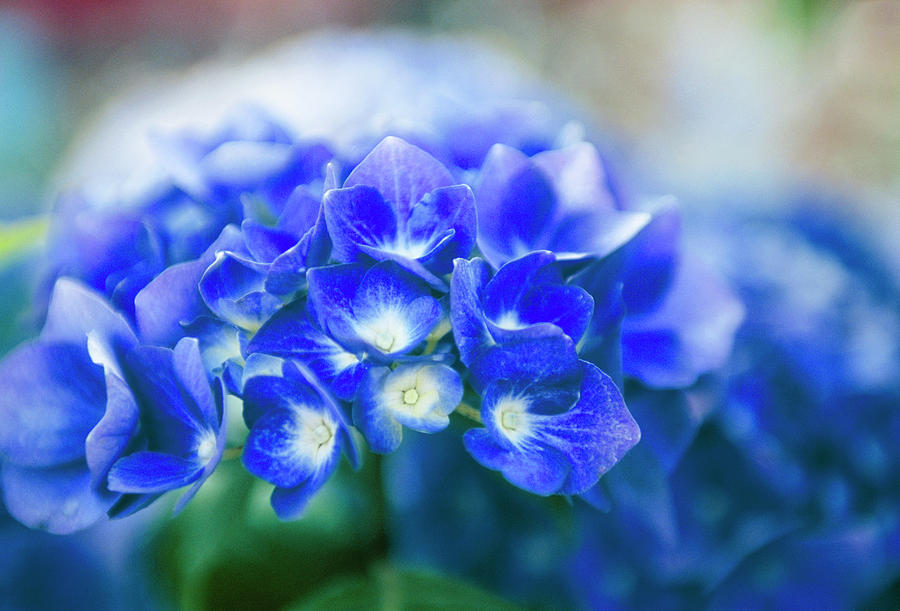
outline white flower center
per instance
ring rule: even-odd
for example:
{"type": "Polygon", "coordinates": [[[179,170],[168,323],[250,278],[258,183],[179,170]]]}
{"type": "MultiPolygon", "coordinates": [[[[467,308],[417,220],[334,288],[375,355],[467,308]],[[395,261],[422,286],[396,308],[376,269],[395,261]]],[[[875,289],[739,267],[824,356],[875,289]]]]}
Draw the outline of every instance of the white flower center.
{"type": "Polygon", "coordinates": [[[406,390],[403,394],[403,399],[404,403],[409,405],[413,405],[417,402],[419,398],[419,394],[416,388],[411,388],[406,390]]]}

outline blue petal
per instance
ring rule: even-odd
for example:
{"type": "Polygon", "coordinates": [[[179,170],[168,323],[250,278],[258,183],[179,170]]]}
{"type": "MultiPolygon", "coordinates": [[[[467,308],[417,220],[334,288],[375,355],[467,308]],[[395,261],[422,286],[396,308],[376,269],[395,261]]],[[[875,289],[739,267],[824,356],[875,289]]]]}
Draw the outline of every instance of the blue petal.
{"type": "Polygon", "coordinates": [[[19,521],[32,528],[40,528],[55,534],[67,534],[86,528],[101,518],[116,499],[117,495],[97,495],[91,484],[91,475],[84,462],[50,469],[28,469],[7,463],[3,465],[2,477],[4,502],[9,513],[19,521]]]}
{"type": "Polygon", "coordinates": [[[189,490],[180,497],[173,510],[176,516],[196,494],[201,486],[209,477],[218,465],[221,459],[227,445],[228,434],[227,425],[227,419],[224,414],[224,388],[223,383],[220,379],[214,387],[215,402],[219,412],[221,414],[220,419],[221,423],[216,438],[216,447],[212,456],[204,467],[199,478],[194,483],[189,490]]]}
{"type": "Polygon", "coordinates": [[[257,420],[248,436],[242,457],[245,467],[254,475],[282,488],[291,488],[297,486],[315,474],[332,453],[332,449],[339,446],[337,439],[338,423],[330,417],[321,404],[304,403],[289,409],[271,409],[257,420]]]}
{"type": "Polygon", "coordinates": [[[263,353],[286,358],[296,358],[307,364],[321,380],[329,384],[333,384],[335,392],[342,398],[350,399],[354,395],[364,369],[359,357],[345,348],[320,330],[307,319],[306,311],[301,302],[287,306],[274,315],[257,333],[248,345],[247,350],[250,354],[263,353]]]}
{"type": "Polygon", "coordinates": [[[554,223],[553,231],[545,243],[545,247],[557,253],[560,259],[575,259],[587,257],[604,257],[631,243],[650,222],[652,217],[649,213],[630,211],[592,211],[564,216],[554,223]]]}
{"type": "Polygon", "coordinates": [[[595,146],[586,142],[580,142],[565,148],[540,152],[532,157],[533,163],[542,170],[551,180],[559,201],[560,211],[565,214],[587,211],[616,210],[616,204],[607,184],[607,174],[602,160],[595,146]]]}
{"type": "Polygon", "coordinates": [[[649,311],[659,304],[670,286],[678,265],[681,237],[681,214],[676,202],[670,198],[655,203],[652,220],[637,236],[629,248],[629,255],[623,273],[624,286],[623,297],[630,314],[637,314],[649,311]]]}
{"type": "MultiPolygon", "coordinates": [[[[601,475],[615,465],[640,438],[639,429],[626,408],[621,394],[608,376],[589,363],[581,362],[582,378],[578,400],[569,410],[559,413],[550,413],[535,404],[553,398],[544,396],[539,384],[535,394],[529,386],[523,387],[504,383],[492,384],[485,392],[482,413],[486,428],[472,444],[477,453],[476,458],[491,468],[499,469],[515,484],[540,494],[579,494],[593,487],[601,475]],[[567,464],[561,481],[551,478],[560,474],[560,456],[567,464]],[[541,486],[553,483],[557,483],[556,490],[541,486]],[[484,436],[489,434],[490,444],[484,436]]],[[[574,396],[563,389],[549,389],[550,393],[561,392],[566,397],[574,396]]]]}
{"type": "Polygon", "coordinates": [[[164,453],[143,451],[120,458],[111,466],[108,476],[108,486],[110,490],[125,493],[160,493],[182,487],[196,480],[201,474],[203,465],[198,464],[196,460],[183,458],[164,453]]]}
{"type": "Polygon", "coordinates": [[[101,418],[106,398],[102,369],[90,361],[86,350],[67,344],[50,344],[38,342],[21,346],[6,357],[0,365],[0,449],[6,461],[25,466],[39,467],[56,465],[82,458],[85,450],[84,443],[88,434],[101,418]]]}
{"type": "Polygon", "coordinates": [[[548,425],[541,434],[555,439],[555,446],[559,448],[573,461],[573,468],[565,485],[560,492],[564,494],[576,494],[584,492],[594,485],[600,476],[614,466],[640,439],[640,430],[625,405],[622,395],[610,378],[594,366],[582,361],[583,376],[580,399],[570,411],[562,415],[548,418],[548,425]]]}
{"type": "Polygon", "coordinates": [[[335,469],[340,455],[340,450],[337,445],[328,459],[308,480],[293,488],[276,488],[271,495],[271,504],[277,516],[282,520],[291,520],[301,517],[313,495],[324,485],[335,469]]]}
{"type": "Polygon", "coordinates": [[[734,332],[743,320],[744,308],[720,278],[692,258],[683,258],[676,272],[671,289],[658,309],[641,316],[627,316],[623,324],[622,349],[624,370],[626,374],[637,378],[649,386],[674,388],[689,386],[703,373],[720,367],[731,352],[734,332]]]}
{"type": "Polygon", "coordinates": [[[159,345],[172,346],[185,334],[181,323],[188,323],[208,312],[197,287],[206,269],[215,260],[217,252],[226,250],[234,252],[241,252],[243,248],[243,239],[239,229],[233,225],[227,225],[216,240],[199,259],[170,266],[139,292],[135,299],[135,308],[137,324],[141,339],[145,342],[159,345]]]}
{"type": "Polygon", "coordinates": [[[393,243],[397,235],[397,217],[392,207],[374,187],[361,185],[352,188],[334,189],[325,193],[323,201],[326,225],[333,245],[333,255],[336,260],[347,263],[358,261],[360,254],[360,245],[364,245],[379,248],[384,244],[393,243]]]}
{"type": "Polygon", "coordinates": [[[198,408],[207,429],[212,430],[218,429],[220,416],[217,412],[211,385],[199,351],[199,341],[194,338],[182,338],[175,347],[173,351],[173,365],[184,390],[198,408]]]}
{"type": "Polygon", "coordinates": [[[547,384],[554,384],[576,379],[579,374],[578,362],[574,342],[559,330],[555,334],[489,347],[470,367],[471,376],[470,380],[476,390],[480,390],[492,382],[500,380],[540,380],[547,384]]]}
{"type": "Polygon", "coordinates": [[[413,364],[403,364],[392,371],[386,368],[373,369],[361,387],[353,413],[354,422],[359,426],[374,452],[391,453],[398,447],[402,438],[402,426],[424,433],[435,433],[449,426],[449,415],[457,406],[462,399],[463,387],[458,374],[450,367],[440,364],[413,364]]]}
{"type": "Polygon", "coordinates": [[[45,324],[40,337],[45,341],[56,341],[84,345],[89,333],[100,340],[115,354],[136,344],[138,339],[122,315],[116,312],[103,297],[74,280],[61,277],[55,284],[45,324]]]}
{"type": "Polygon", "coordinates": [[[552,226],[557,203],[556,196],[548,179],[524,154],[504,145],[495,145],[489,152],[482,168],[476,190],[476,199],[478,210],[478,244],[485,258],[496,268],[528,252],[545,247],[547,230],[552,226]]]}
{"type": "Polygon", "coordinates": [[[476,461],[490,469],[500,471],[509,482],[525,490],[544,496],[557,493],[565,480],[571,467],[570,463],[563,454],[553,448],[548,448],[539,455],[526,454],[516,455],[496,444],[486,429],[476,428],[465,432],[463,439],[466,448],[476,461]]]}
{"type": "Polygon", "coordinates": [[[398,448],[402,440],[402,426],[382,404],[384,380],[391,371],[385,367],[371,369],[360,386],[358,396],[353,408],[353,422],[360,429],[373,452],[384,454],[392,453],[398,448]]]}
{"type": "Polygon", "coordinates": [[[529,292],[520,302],[520,319],[527,324],[532,324],[549,322],[562,329],[573,341],[578,342],[587,328],[594,311],[594,300],[585,290],[577,286],[563,285],[545,285],[529,292]]]}
{"type": "MultiPolygon", "coordinates": [[[[428,252],[423,257],[423,261],[389,250],[364,245],[360,245],[360,251],[375,261],[381,262],[388,261],[395,262],[408,271],[426,282],[436,291],[447,292],[446,282],[427,269],[423,262],[428,256],[428,252]]],[[[454,233],[452,229],[441,236],[441,240],[429,252],[438,252],[453,238],[454,233]]]]}
{"type": "Polygon", "coordinates": [[[252,189],[266,182],[270,177],[286,170],[294,158],[294,148],[288,144],[274,142],[231,141],[223,143],[204,157],[200,163],[200,170],[211,187],[225,185],[232,189],[243,190],[252,189]]]}
{"type": "Polygon", "coordinates": [[[257,420],[271,410],[290,410],[293,405],[298,403],[315,405],[321,402],[321,398],[314,387],[307,382],[302,381],[290,380],[284,377],[266,376],[255,376],[248,379],[244,385],[244,418],[248,428],[253,428],[257,420]]]}
{"type": "Polygon", "coordinates": [[[358,264],[347,264],[310,269],[307,275],[309,305],[321,327],[340,340],[350,339],[344,331],[353,319],[353,311],[352,300],[367,270],[365,266],[358,264]]]}
{"type": "Polygon", "coordinates": [[[216,259],[203,274],[199,284],[199,290],[207,306],[221,318],[251,332],[255,332],[282,304],[280,299],[265,292],[265,285],[267,266],[244,258],[234,253],[225,251],[217,254],[216,259]]]}
{"type": "Polygon", "coordinates": [[[205,433],[208,429],[205,411],[185,388],[174,362],[174,352],[169,349],[150,346],[140,346],[128,355],[128,381],[140,406],[143,432],[151,441],[155,449],[175,455],[186,455],[191,451],[196,435],[205,433]]]}
{"type": "Polygon", "coordinates": [[[377,352],[388,355],[406,353],[422,342],[441,317],[442,311],[437,300],[431,297],[427,286],[392,260],[376,264],[366,273],[352,301],[354,320],[352,324],[359,337],[377,352]]]}
{"type": "Polygon", "coordinates": [[[242,230],[248,250],[255,260],[265,263],[270,263],[297,243],[301,237],[286,231],[266,226],[250,219],[245,219],[242,224],[242,230]]]}
{"type": "Polygon", "coordinates": [[[87,463],[92,475],[94,485],[99,486],[105,479],[109,469],[115,461],[120,458],[136,437],[140,421],[140,412],[131,391],[123,380],[113,373],[107,372],[106,377],[106,391],[107,397],[106,410],[101,420],[89,433],[84,444],[87,463]]]}
{"type": "Polygon", "coordinates": [[[518,305],[522,298],[533,286],[550,283],[562,283],[562,278],[558,269],[552,265],[556,260],[554,254],[548,251],[536,251],[504,264],[486,287],[483,300],[484,312],[490,318],[496,321],[502,320],[508,312],[516,312],[518,305]]]}
{"type": "Polygon", "coordinates": [[[198,260],[170,266],[139,292],[135,298],[135,309],[137,324],[141,339],[145,342],[165,346],[174,345],[184,334],[181,322],[189,322],[206,313],[207,309],[198,290],[198,284],[209,263],[198,260]]]}
{"type": "Polygon", "coordinates": [[[430,271],[439,275],[449,273],[452,268],[453,260],[458,257],[468,257],[476,241],[477,227],[474,195],[468,185],[457,185],[439,189],[429,194],[414,206],[407,227],[407,237],[410,243],[430,244],[435,245],[420,258],[430,271]],[[449,229],[453,231],[451,240],[441,243],[440,236],[446,234],[449,229]]]}
{"type": "Polygon", "coordinates": [[[454,263],[454,270],[451,280],[450,303],[450,316],[455,342],[459,350],[462,363],[469,366],[487,346],[493,343],[485,325],[482,307],[482,298],[484,290],[490,279],[490,268],[484,260],[477,258],[470,261],[458,258],[454,263]]]}
{"type": "Polygon", "coordinates": [[[364,185],[375,188],[385,200],[395,207],[397,218],[403,227],[411,213],[413,206],[435,189],[452,185],[454,181],[447,169],[433,157],[421,149],[395,137],[386,137],[372,150],[349,175],[344,184],[344,188],[359,185],[364,185]]]}

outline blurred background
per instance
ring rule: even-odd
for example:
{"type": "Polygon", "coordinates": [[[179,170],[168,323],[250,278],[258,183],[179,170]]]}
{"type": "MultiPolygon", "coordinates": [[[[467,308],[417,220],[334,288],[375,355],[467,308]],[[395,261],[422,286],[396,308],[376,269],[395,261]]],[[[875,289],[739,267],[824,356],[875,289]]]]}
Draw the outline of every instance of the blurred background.
{"type": "MultiPolygon", "coordinates": [[[[783,505],[804,505],[792,514],[766,506],[757,514],[804,521],[816,537],[788,541],[773,537],[713,585],[646,575],[629,563],[602,563],[611,580],[603,597],[561,584],[559,599],[521,590],[490,570],[447,561],[439,568],[521,604],[612,607],[667,600],[673,608],[713,597],[722,606],[790,601],[794,598],[741,598],[742,586],[757,580],[775,592],[780,577],[771,559],[799,558],[811,592],[818,582],[809,575],[841,575],[839,567],[802,564],[824,550],[859,550],[876,541],[879,574],[855,573],[824,601],[835,606],[891,605],[900,589],[892,554],[900,550],[895,528],[897,487],[897,394],[897,288],[900,277],[900,2],[889,0],[677,0],[429,0],[277,0],[5,0],[0,5],[0,349],[5,351],[32,332],[20,314],[29,295],[19,265],[43,227],[39,215],[50,208],[65,168],[76,167],[80,134],[95,128],[96,114],[115,98],[161,76],[176,75],[203,61],[241,61],[282,39],[322,29],[403,28],[479,41],[510,55],[580,105],[596,120],[623,180],[645,193],[675,193],[684,206],[690,248],[701,252],[735,283],[745,300],[810,323],[781,338],[808,355],[820,351],[836,369],[791,369],[799,379],[779,385],[799,392],[762,402],[752,383],[784,372],[761,371],[750,347],[755,337],[786,332],[782,319],[752,318],[724,391],[736,407],[702,430],[680,477],[688,487],[708,457],[732,456],[764,481],[767,473],[823,474],[805,493],[786,491],[783,505]],[[793,424],[832,418],[833,403],[861,407],[859,421],[871,439],[853,444],[822,432],[824,450],[799,446],[787,431],[793,424]],[[745,433],[748,408],[766,432],[765,439],[745,433]],[[642,599],[637,593],[649,580],[668,597],[642,599]],[[867,457],[867,466],[842,468],[844,452],[867,457]],[[824,381],[846,373],[853,380],[829,392],[824,381]],[[726,226],[739,238],[722,241],[711,227],[726,226]],[[809,407],[792,421],[783,405],[809,407]]],[[[329,487],[309,518],[287,528],[270,517],[264,492],[250,485],[209,487],[176,522],[152,519],[66,540],[31,532],[0,516],[0,535],[16,542],[0,550],[0,608],[65,608],[54,596],[85,584],[98,592],[83,608],[276,608],[314,594],[332,575],[350,575],[333,592],[381,591],[400,576],[420,589],[448,588],[492,608],[500,601],[383,563],[396,557],[441,565],[392,534],[404,512],[384,499],[377,461],[369,461],[360,488],[342,480],[329,487]],[[302,570],[277,580],[271,576],[303,558],[302,570]],[[122,568],[121,557],[134,557],[133,572],[122,568]]],[[[547,510],[507,490],[502,501],[539,521],[547,510]]],[[[536,535],[527,541],[544,563],[553,563],[559,546],[536,535]]],[[[733,494],[770,494],[766,483],[733,494]]],[[[852,557],[863,567],[876,561],[861,552],[852,557]]]]}

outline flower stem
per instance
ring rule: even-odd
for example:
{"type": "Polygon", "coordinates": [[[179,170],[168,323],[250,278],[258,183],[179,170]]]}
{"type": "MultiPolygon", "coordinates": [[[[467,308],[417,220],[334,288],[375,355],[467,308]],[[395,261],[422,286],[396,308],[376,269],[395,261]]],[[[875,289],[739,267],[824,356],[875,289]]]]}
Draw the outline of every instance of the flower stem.
{"type": "Polygon", "coordinates": [[[480,424],[484,424],[479,410],[464,402],[462,402],[456,407],[455,412],[468,418],[480,424]]]}

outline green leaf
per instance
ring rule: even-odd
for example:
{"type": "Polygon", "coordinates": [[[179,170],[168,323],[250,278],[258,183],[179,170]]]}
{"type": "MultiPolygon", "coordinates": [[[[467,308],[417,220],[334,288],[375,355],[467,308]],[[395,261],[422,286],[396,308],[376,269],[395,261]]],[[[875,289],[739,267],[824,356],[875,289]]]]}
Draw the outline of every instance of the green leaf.
{"type": "Polygon", "coordinates": [[[7,261],[37,245],[45,236],[48,224],[46,217],[35,217],[10,223],[0,224],[0,262],[5,264],[7,261]]]}
{"type": "Polygon", "coordinates": [[[418,609],[465,610],[487,609],[494,610],[512,610],[521,608],[493,594],[476,587],[436,573],[397,567],[387,564],[376,564],[367,575],[338,578],[310,596],[298,601],[288,609],[292,611],[376,609],[395,611],[418,609]]]}

